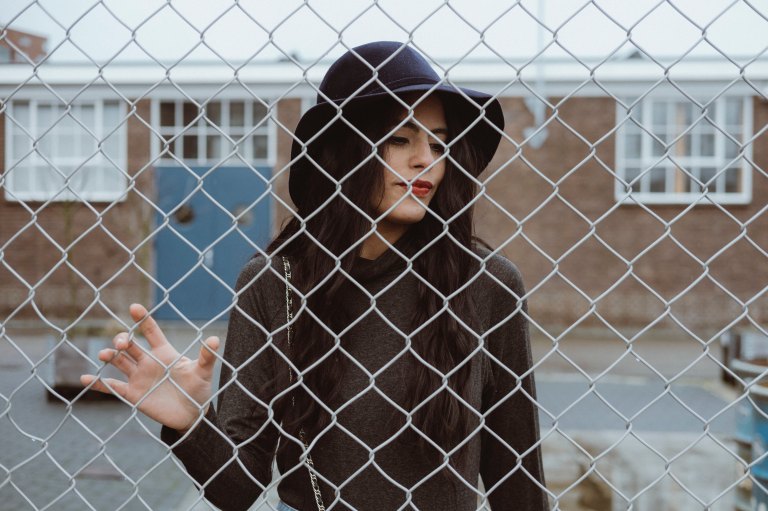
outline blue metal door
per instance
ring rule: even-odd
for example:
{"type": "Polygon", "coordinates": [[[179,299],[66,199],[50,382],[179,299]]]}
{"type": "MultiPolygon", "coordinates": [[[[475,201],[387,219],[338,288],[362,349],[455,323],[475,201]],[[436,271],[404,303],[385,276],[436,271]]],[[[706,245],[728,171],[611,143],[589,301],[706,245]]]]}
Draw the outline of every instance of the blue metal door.
{"type": "Polygon", "coordinates": [[[156,276],[158,283],[155,294],[156,303],[166,302],[154,313],[158,319],[227,319],[226,312],[233,300],[233,291],[239,270],[257,250],[256,246],[263,249],[269,241],[271,221],[270,202],[266,197],[253,204],[266,189],[266,181],[271,177],[271,167],[257,167],[258,174],[246,167],[220,167],[207,174],[210,168],[159,167],[156,171],[159,210],[156,215],[157,226],[162,226],[155,236],[156,276]],[[237,222],[232,218],[245,212],[237,222]]]}

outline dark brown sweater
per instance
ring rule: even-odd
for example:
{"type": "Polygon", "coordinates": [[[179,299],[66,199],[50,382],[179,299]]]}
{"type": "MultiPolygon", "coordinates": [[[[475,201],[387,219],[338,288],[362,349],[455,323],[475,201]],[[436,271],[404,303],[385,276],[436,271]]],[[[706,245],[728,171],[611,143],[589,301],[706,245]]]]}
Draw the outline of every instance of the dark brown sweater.
{"type": "MultiPolygon", "coordinates": [[[[411,274],[402,275],[404,262],[390,249],[374,261],[357,258],[354,274],[372,295],[397,282],[376,298],[376,311],[365,312],[371,303],[361,295],[340,306],[365,317],[343,337],[343,348],[358,362],[347,364],[337,422],[310,450],[320,477],[325,508],[336,510],[384,511],[406,509],[427,511],[476,510],[480,494],[476,485],[481,475],[492,511],[528,511],[548,509],[538,439],[539,434],[527,320],[519,313],[524,289],[519,270],[507,259],[479,248],[474,252],[485,260],[484,268],[468,289],[480,319],[484,348],[472,357],[470,405],[477,411],[478,426],[465,447],[468,453],[466,468],[449,483],[416,447],[392,439],[387,424],[397,409],[392,403],[404,404],[408,366],[403,355],[406,337],[394,328],[410,333],[408,319],[417,306],[416,277],[411,274]]],[[[224,510],[248,509],[271,481],[271,467],[278,436],[269,405],[275,395],[274,389],[261,391],[274,376],[277,361],[273,341],[285,324],[285,288],[281,260],[275,256],[269,269],[266,258],[258,255],[244,267],[237,281],[238,301],[230,316],[216,413],[212,407],[202,422],[184,437],[169,428],[163,428],[162,437],[199,485],[204,487],[207,500],[224,510]]],[[[289,448],[280,451],[277,462],[282,477],[277,488],[282,501],[301,511],[316,510],[306,467],[298,463],[299,445],[284,438],[280,442],[289,442],[289,448]]],[[[299,334],[293,342],[302,342],[299,334]]]]}

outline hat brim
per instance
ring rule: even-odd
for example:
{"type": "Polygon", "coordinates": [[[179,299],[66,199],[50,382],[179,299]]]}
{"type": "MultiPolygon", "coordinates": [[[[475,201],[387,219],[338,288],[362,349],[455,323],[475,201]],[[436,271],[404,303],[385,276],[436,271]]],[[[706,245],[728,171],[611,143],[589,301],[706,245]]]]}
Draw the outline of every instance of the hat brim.
{"type": "Polygon", "coordinates": [[[362,95],[332,103],[325,102],[319,103],[306,111],[300,119],[294,132],[295,138],[292,144],[291,157],[292,163],[289,178],[289,193],[294,203],[298,206],[302,201],[302,197],[306,190],[305,173],[315,167],[304,158],[297,159],[308,142],[324,128],[338,113],[338,107],[343,103],[342,109],[347,106],[358,108],[366,103],[395,95],[401,95],[408,92],[429,91],[442,93],[444,97],[452,98],[452,105],[462,122],[462,126],[473,125],[463,136],[476,148],[479,159],[477,168],[473,169],[475,176],[487,167],[497,150],[504,127],[504,119],[502,109],[498,100],[490,95],[470,89],[454,87],[446,84],[439,85],[425,83],[407,85],[385,91],[362,95]]]}

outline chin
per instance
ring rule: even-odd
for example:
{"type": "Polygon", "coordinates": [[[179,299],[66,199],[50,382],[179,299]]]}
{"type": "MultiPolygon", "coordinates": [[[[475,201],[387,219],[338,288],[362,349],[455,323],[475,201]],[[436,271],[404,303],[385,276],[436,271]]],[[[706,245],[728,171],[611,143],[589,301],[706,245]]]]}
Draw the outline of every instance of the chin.
{"type": "Polygon", "coordinates": [[[422,207],[418,207],[414,208],[410,208],[406,211],[400,211],[400,208],[392,212],[387,218],[388,221],[393,223],[406,225],[418,223],[426,217],[426,210],[422,207]]]}

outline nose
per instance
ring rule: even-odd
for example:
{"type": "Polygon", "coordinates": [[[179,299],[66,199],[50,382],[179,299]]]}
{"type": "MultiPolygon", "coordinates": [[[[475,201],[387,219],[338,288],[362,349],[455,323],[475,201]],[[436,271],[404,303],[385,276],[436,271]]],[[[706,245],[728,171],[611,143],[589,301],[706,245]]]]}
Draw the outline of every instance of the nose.
{"type": "Polygon", "coordinates": [[[424,169],[433,163],[436,159],[436,157],[432,150],[430,143],[426,138],[421,138],[413,144],[413,151],[411,157],[411,166],[418,169],[424,169]]]}

